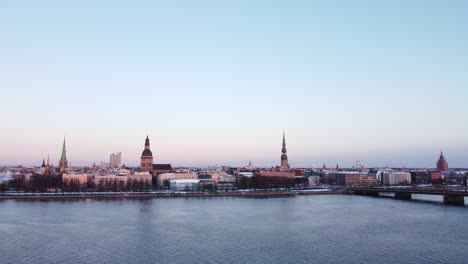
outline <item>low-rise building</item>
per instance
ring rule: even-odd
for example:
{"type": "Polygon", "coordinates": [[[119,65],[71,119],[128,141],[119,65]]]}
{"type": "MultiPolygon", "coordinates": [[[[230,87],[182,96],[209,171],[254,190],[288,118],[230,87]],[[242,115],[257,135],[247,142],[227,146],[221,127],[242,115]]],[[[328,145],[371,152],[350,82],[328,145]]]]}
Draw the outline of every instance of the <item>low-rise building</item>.
{"type": "Polygon", "coordinates": [[[164,173],[157,176],[157,187],[160,188],[169,187],[169,182],[170,180],[187,179],[198,179],[198,175],[194,173],[164,173]]]}
{"type": "Polygon", "coordinates": [[[172,179],[171,181],[170,179],[169,187],[171,190],[178,191],[197,191],[199,188],[200,180],[196,179],[172,179]]]}

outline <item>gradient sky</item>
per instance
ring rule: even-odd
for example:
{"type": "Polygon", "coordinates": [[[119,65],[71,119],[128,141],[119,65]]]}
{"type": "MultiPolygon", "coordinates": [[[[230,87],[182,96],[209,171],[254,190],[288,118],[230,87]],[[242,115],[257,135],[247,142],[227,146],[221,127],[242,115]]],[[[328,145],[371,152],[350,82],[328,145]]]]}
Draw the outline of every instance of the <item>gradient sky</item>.
{"type": "Polygon", "coordinates": [[[108,160],[111,152],[122,151],[125,164],[138,165],[145,137],[149,133],[156,163],[171,163],[176,166],[245,165],[251,160],[257,166],[279,165],[282,131],[286,131],[289,160],[292,166],[352,166],[358,159],[366,166],[434,167],[441,147],[451,167],[468,167],[468,1],[311,1],[237,1],[36,1],[0,1],[0,164],[39,165],[48,154],[54,164],[58,164],[63,136],[67,137],[68,157],[72,165],[85,165],[108,160]]]}

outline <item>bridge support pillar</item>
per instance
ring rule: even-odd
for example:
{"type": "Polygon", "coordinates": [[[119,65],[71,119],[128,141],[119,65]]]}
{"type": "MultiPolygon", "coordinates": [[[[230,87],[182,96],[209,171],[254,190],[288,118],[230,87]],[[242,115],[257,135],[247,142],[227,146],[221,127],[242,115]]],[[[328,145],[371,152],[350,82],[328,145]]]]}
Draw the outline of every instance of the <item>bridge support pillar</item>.
{"type": "Polygon", "coordinates": [[[397,199],[401,199],[408,200],[412,198],[412,194],[409,192],[396,192],[394,197],[397,199]]]}
{"type": "Polygon", "coordinates": [[[363,194],[367,196],[372,196],[376,197],[380,196],[380,195],[379,191],[364,191],[363,194]]]}
{"type": "Polygon", "coordinates": [[[464,197],[463,195],[451,194],[444,194],[443,199],[444,204],[453,205],[459,205],[463,206],[464,204],[464,197]]]}

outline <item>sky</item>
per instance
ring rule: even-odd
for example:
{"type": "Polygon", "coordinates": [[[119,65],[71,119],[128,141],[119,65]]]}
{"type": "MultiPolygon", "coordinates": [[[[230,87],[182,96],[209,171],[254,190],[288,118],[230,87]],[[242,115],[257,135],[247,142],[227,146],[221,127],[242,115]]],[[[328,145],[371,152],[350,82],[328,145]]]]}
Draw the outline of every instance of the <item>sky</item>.
{"type": "Polygon", "coordinates": [[[138,166],[146,135],[150,137],[155,163],[170,163],[174,166],[240,165],[271,166],[280,164],[282,134],[285,130],[289,160],[291,167],[334,166],[349,167],[359,161],[365,166],[434,167],[442,147],[450,167],[468,167],[468,1],[395,0],[391,1],[314,1],[310,0],[166,1],[39,1],[5,0],[0,2],[0,165],[38,165],[50,154],[51,163],[58,164],[63,138],[67,140],[67,155],[72,166],[108,162],[110,153],[121,151],[125,165],[138,166]]]}

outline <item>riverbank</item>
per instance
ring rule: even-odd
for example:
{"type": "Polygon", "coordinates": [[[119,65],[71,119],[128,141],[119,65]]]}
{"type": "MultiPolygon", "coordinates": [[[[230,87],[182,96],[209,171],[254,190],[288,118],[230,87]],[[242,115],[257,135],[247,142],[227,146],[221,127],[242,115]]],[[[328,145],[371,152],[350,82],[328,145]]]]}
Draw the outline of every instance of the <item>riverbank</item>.
{"type": "Polygon", "coordinates": [[[346,192],[340,191],[248,191],[246,192],[224,192],[202,193],[188,193],[184,192],[168,193],[81,193],[77,194],[57,193],[59,194],[51,193],[21,194],[10,194],[0,195],[0,200],[6,200],[10,199],[21,200],[66,200],[89,199],[143,199],[166,198],[199,198],[222,197],[233,197],[256,198],[292,197],[299,195],[313,195],[336,194],[343,194],[346,192]]]}

